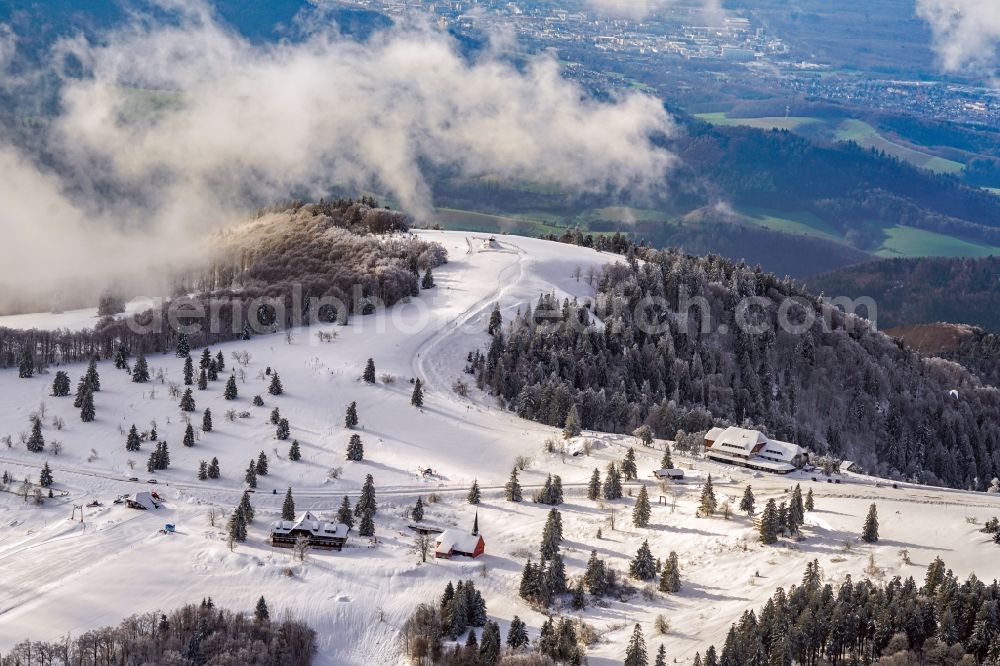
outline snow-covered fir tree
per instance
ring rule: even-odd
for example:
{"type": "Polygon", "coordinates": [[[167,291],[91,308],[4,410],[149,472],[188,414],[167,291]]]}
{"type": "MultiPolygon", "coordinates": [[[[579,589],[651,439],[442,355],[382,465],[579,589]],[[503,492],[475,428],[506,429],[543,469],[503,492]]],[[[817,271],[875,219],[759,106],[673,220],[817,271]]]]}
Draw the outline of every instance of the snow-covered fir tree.
{"type": "Polygon", "coordinates": [[[282,505],[281,516],[283,520],[291,521],[295,519],[295,506],[291,486],[286,490],[286,494],[282,505]]]}

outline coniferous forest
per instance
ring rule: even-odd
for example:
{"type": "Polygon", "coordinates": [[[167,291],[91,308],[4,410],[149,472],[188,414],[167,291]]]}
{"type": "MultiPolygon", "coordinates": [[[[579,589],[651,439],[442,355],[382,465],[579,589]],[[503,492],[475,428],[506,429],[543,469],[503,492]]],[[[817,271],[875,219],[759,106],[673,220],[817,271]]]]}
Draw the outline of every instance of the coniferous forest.
{"type": "Polygon", "coordinates": [[[504,323],[486,350],[470,352],[467,370],[506,407],[523,417],[560,427],[575,404],[584,428],[629,434],[646,423],[663,439],[704,431],[717,424],[750,424],[775,437],[808,447],[812,452],[857,461],[874,474],[911,478],[925,483],[984,490],[1000,469],[1000,395],[955,364],[921,357],[867,324],[798,289],[793,283],[717,256],[698,257],[637,247],[619,236],[567,239],[630,255],[590,277],[596,293],[592,303],[559,301],[547,293],[504,323]],[[787,332],[777,325],[779,308],[788,297],[799,301],[785,312],[793,325],[814,318],[801,332],[787,332]],[[749,297],[757,300],[740,315],[764,328],[763,333],[746,333],[736,323],[738,305],[749,297]],[[686,325],[676,314],[685,292],[692,305],[686,325]],[[701,320],[710,313],[710,327],[702,331],[701,320]],[[660,325],[658,330],[641,325],[644,320],[660,325]]]}
{"type": "Polygon", "coordinates": [[[838,586],[823,583],[818,562],[809,563],[800,586],[777,590],[758,614],[749,609],[731,629],[720,651],[713,646],[695,660],[706,666],[761,664],[778,665],[858,664],[967,666],[1000,664],[1000,618],[997,613],[1000,590],[997,581],[987,584],[972,575],[964,581],[959,580],[938,557],[928,567],[923,587],[911,577],[904,581],[897,576],[884,585],[865,580],[855,582],[849,577],[838,586]]]}
{"type": "Polygon", "coordinates": [[[258,602],[255,613],[250,616],[215,607],[210,598],[197,605],[190,604],[169,613],[151,612],[128,617],[117,626],[88,631],[77,637],[47,643],[27,641],[16,646],[8,653],[0,656],[0,666],[96,666],[108,664],[156,664],[160,666],[181,666],[191,664],[218,666],[308,666],[316,653],[316,633],[304,623],[288,619],[272,619],[263,596],[258,602]]]}

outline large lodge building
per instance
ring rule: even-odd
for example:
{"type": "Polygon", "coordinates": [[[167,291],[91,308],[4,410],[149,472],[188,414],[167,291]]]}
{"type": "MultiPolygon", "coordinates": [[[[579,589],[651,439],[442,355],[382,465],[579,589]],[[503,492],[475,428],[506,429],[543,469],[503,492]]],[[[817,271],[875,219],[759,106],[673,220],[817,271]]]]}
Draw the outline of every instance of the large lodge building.
{"type": "Polygon", "coordinates": [[[709,459],[752,469],[782,474],[786,474],[802,467],[809,462],[809,455],[806,449],[791,443],[770,439],[759,431],[734,427],[722,428],[716,427],[706,433],[704,443],[706,455],[709,459]]]}

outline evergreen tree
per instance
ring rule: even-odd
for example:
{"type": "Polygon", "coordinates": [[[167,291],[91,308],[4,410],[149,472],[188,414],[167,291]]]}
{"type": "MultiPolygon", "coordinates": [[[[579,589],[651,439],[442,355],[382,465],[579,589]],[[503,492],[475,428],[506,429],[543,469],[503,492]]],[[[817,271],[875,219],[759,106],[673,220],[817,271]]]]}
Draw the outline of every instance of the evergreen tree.
{"type": "Polygon", "coordinates": [[[620,499],[622,495],[621,479],[617,468],[614,462],[610,462],[608,467],[603,485],[604,499],[609,500],[620,499]]]}
{"type": "Polygon", "coordinates": [[[216,479],[220,478],[220,472],[219,463],[217,457],[213,457],[208,467],[208,479],[216,479]]]}
{"type": "Polygon", "coordinates": [[[622,473],[626,481],[636,480],[638,477],[634,448],[629,447],[621,466],[622,473]]]}
{"type": "Polygon", "coordinates": [[[477,480],[474,481],[467,495],[467,502],[470,504],[476,505],[480,504],[481,499],[481,495],[477,480]]]}
{"type": "Polygon", "coordinates": [[[121,370],[129,370],[128,361],[130,356],[128,348],[124,344],[120,344],[116,347],[113,359],[114,368],[121,370]]]}
{"type": "Polygon", "coordinates": [[[100,377],[97,368],[97,358],[95,356],[90,359],[87,370],[84,377],[92,392],[99,392],[101,389],[100,377]]]}
{"type": "Polygon", "coordinates": [[[179,406],[182,411],[187,412],[195,412],[196,406],[191,389],[187,388],[182,396],[179,406]]]}
{"type": "Polygon", "coordinates": [[[276,428],[276,439],[284,441],[290,437],[290,425],[287,419],[281,418],[276,428]]]}
{"type": "Polygon", "coordinates": [[[431,268],[429,266],[425,271],[421,281],[421,289],[429,289],[435,287],[435,284],[431,268]]]}
{"type": "Polygon", "coordinates": [[[661,643],[658,649],[655,661],[653,666],[667,666],[666,657],[666,653],[664,645],[661,643]]]}
{"type": "Polygon", "coordinates": [[[282,506],[282,520],[292,521],[295,520],[295,506],[292,494],[292,489],[289,487],[286,493],[282,506]]]}
{"type": "Polygon", "coordinates": [[[241,509],[238,506],[232,513],[228,522],[228,535],[231,540],[238,543],[247,541],[247,524],[246,519],[241,509]]]}
{"type": "Polygon", "coordinates": [[[498,304],[495,304],[494,309],[492,310],[488,325],[487,333],[492,336],[501,331],[502,321],[502,316],[498,304]]]}
{"type": "Polygon", "coordinates": [[[207,390],[208,386],[208,377],[206,369],[201,369],[199,375],[197,386],[198,386],[198,390],[202,391],[207,390]]]}
{"type": "Polygon", "coordinates": [[[745,512],[749,516],[753,516],[755,509],[755,498],[750,485],[748,485],[745,490],[739,508],[740,510],[745,512]]]}
{"type": "Polygon", "coordinates": [[[648,660],[644,638],[640,625],[636,623],[634,629],[632,636],[626,649],[626,654],[623,666],[648,666],[648,660]]]}
{"type": "Polygon", "coordinates": [[[64,397],[69,395],[70,389],[70,380],[68,374],[63,371],[57,371],[53,380],[51,396],[56,397],[64,397]]]}
{"type": "Polygon", "coordinates": [[[799,528],[804,524],[804,517],[805,509],[800,484],[796,484],[788,511],[788,527],[792,534],[799,534],[799,528]]]}
{"type": "Polygon", "coordinates": [[[204,459],[199,462],[199,467],[197,476],[199,480],[203,481],[208,479],[208,464],[204,459]]]}
{"type": "Polygon", "coordinates": [[[35,370],[35,365],[33,355],[31,350],[27,345],[23,348],[19,363],[19,378],[24,379],[33,377],[35,370]]]}
{"type": "Polygon", "coordinates": [[[353,528],[354,520],[349,498],[345,495],[337,514],[337,522],[348,526],[348,528],[353,528]]]}
{"type": "Polygon", "coordinates": [[[564,421],[563,436],[566,440],[580,435],[582,431],[579,413],[576,404],[573,404],[568,411],[564,421]]]}
{"type": "Polygon", "coordinates": [[[217,364],[215,360],[212,360],[209,365],[207,369],[207,382],[217,381],[219,377],[219,369],[217,364]]]}
{"type": "Polygon", "coordinates": [[[372,358],[367,358],[366,365],[363,374],[363,380],[367,383],[375,384],[376,379],[376,373],[375,366],[374,362],[372,358]]]}
{"type": "Polygon", "coordinates": [[[479,649],[479,663],[488,666],[496,664],[499,660],[502,649],[500,631],[499,627],[495,622],[487,621],[483,630],[482,639],[479,649]]]}
{"type": "Polygon", "coordinates": [[[33,420],[31,433],[26,443],[26,448],[29,452],[38,453],[43,451],[45,446],[45,441],[41,429],[41,423],[40,419],[36,418],[33,420]]]}
{"type": "Polygon", "coordinates": [[[147,362],[143,353],[140,352],[137,358],[134,366],[132,370],[132,381],[135,383],[145,383],[149,381],[150,376],[147,362]]]}
{"type": "Polygon", "coordinates": [[[219,351],[215,358],[215,364],[218,372],[224,371],[226,367],[225,364],[224,357],[222,351],[219,351]]]}
{"type": "Polygon", "coordinates": [[[84,376],[81,376],[76,388],[74,402],[74,407],[80,409],[83,405],[84,397],[87,392],[92,390],[91,389],[84,376]]]}
{"type": "Polygon", "coordinates": [[[351,440],[347,446],[347,459],[357,462],[365,459],[365,448],[361,441],[361,435],[354,433],[351,436],[351,440]]]}
{"type": "Polygon", "coordinates": [[[47,461],[43,465],[43,467],[39,475],[39,485],[44,488],[50,488],[53,484],[53,478],[51,470],[47,461]]]}
{"type": "Polygon", "coordinates": [[[505,485],[505,497],[506,501],[515,502],[520,502],[523,500],[521,487],[518,480],[517,468],[516,467],[512,469],[509,480],[505,485]]]}
{"type": "Polygon", "coordinates": [[[814,502],[813,490],[810,488],[807,493],[804,504],[805,510],[809,512],[814,511],[815,507],[814,502]]]}
{"type": "Polygon", "coordinates": [[[271,412],[269,418],[271,425],[277,425],[281,419],[281,415],[278,407],[274,407],[271,412]]]}
{"type": "Polygon", "coordinates": [[[878,526],[878,521],[876,505],[872,503],[867,514],[861,537],[864,542],[869,543],[876,543],[879,539],[878,526]]]}
{"type": "Polygon", "coordinates": [[[542,563],[552,560],[559,554],[560,544],[563,538],[561,516],[560,512],[553,508],[549,512],[542,534],[540,549],[540,558],[542,563]]]}
{"type": "Polygon", "coordinates": [[[259,476],[264,476],[268,475],[269,471],[268,459],[265,453],[261,451],[258,457],[256,467],[256,471],[259,476]]]}
{"type": "Polygon", "coordinates": [[[671,451],[669,445],[665,445],[664,454],[661,460],[661,469],[673,469],[673,464],[672,460],[671,451]]]}
{"type": "Polygon", "coordinates": [[[358,425],[358,416],[356,402],[352,401],[347,407],[345,419],[345,427],[352,429],[358,425]]]}
{"type": "Polygon", "coordinates": [[[183,445],[186,447],[193,447],[195,443],[194,432],[192,425],[189,423],[186,427],[184,436],[183,437],[183,445]]]}
{"type": "Polygon", "coordinates": [[[250,501],[250,494],[248,490],[244,490],[241,498],[240,509],[243,514],[246,523],[248,524],[253,522],[255,518],[255,510],[250,501]]]}
{"type": "Polygon", "coordinates": [[[648,526],[651,513],[651,508],[645,484],[640,489],[633,511],[633,523],[636,528],[644,528],[648,526]]]}
{"type": "Polygon", "coordinates": [[[183,369],[183,384],[189,386],[193,384],[194,370],[193,361],[190,355],[185,357],[183,369]]]}
{"type": "Polygon", "coordinates": [[[704,517],[712,516],[715,512],[717,507],[717,501],[714,492],[711,475],[709,474],[702,489],[699,507],[699,514],[704,517]]]}
{"type": "Polygon", "coordinates": [[[200,358],[199,365],[200,370],[207,370],[212,360],[210,349],[206,347],[203,351],[200,358]]]}
{"type": "Polygon", "coordinates": [[[176,345],[176,356],[179,358],[183,358],[189,355],[191,349],[188,337],[185,333],[179,333],[176,345]]]}
{"type": "Polygon", "coordinates": [[[237,399],[238,395],[238,390],[235,375],[231,374],[227,382],[224,392],[224,398],[229,401],[237,399]]]}
{"type": "Polygon", "coordinates": [[[365,537],[373,537],[374,535],[373,513],[367,511],[362,514],[359,526],[359,535],[365,537]]]}
{"type": "Polygon", "coordinates": [[[595,468],[588,483],[587,498],[592,501],[596,501],[601,495],[601,483],[599,470],[595,468]]]}
{"type": "Polygon", "coordinates": [[[419,408],[423,406],[423,393],[421,381],[419,378],[414,381],[414,387],[411,396],[411,405],[419,408]]]}
{"type": "Polygon", "coordinates": [[[668,593],[676,593],[680,591],[681,587],[679,561],[676,552],[671,551],[666,561],[663,566],[659,588],[660,591],[668,593]]]}
{"type": "Polygon", "coordinates": [[[249,487],[254,489],[257,487],[257,483],[256,462],[252,458],[245,474],[245,481],[249,487]]]}
{"type": "Polygon", "coordinates": [[[139,451],[141,447],[141,439],[139,435],[135,424],[132,424],[126,439],[125,448],[126,451],[133,452],[139,451]]]}
{"type": "Polygon", "coordinates": [[[368,474],[364,483],[360,497],[354,509],[354,516],[359,517],[367,513],[374,514],[377,510],[377,506],[375,493],[374,482],[372,475],[368,474]]]}
{"type": "Polygon", "coordinates": [[[151,424],[151,428],[149,432],[149,437],[150,441],[155,442],[158,440],[158,435],[155,420],[151,424]]]}
{"type": "Polygon", "coordinates": [[[80,412],[81,421],[86,423],[93,422],[96,417],[95,404],[94,406],[93,394],[89,386],[86,385],[81,399],[81,414],[80,412]]]}
{"type": "Polygon", "coordinates": [[[288,460],[295,462],[300,461],[301,457],[300,447],[297,439],[293,439],[292,443],[289,449],[288,456],[288,460]]]}
{"type": "Polygon", "coordinates": [[[416,500],[415,504],[411,512],[411,517],[413,521],[418,523],[422,521],[424,516],[424,512],[422,499],[419,495],[416,500]]]}
{"type": "Polygon", "coordinates": [[[779,528],[778,521],[778,512],[775,500],[772,498],[767,501],[761,519],[759,531],[761,544],[772,544],[776,542],[779,528]]]}
{"type": "Polygon", "coordinates": [[[643,544],[639,548],[636,555],[630,563],[629,571],[630,576],[638,580],[647,581],[652,580],[656,574],[656,564],[648,545],[648,541],[644,540],[643,544]]]}
{"type": "Polygon", "coordinates": [[[255,395],[252,401],[253,406],[258,407],[262,407],[264,406],[264,402],[261,396],[259,395],[255,395]]]}
{"type": "Polygon", "coordinates": [[[513,651],[517,651],[525,647],[529,644],[529,639],[525,623],[515,614],[511,622],[506,641],[507,647],[513,651]]]}
{"type": "Polygon", "coordinates": [[[268,391],[270,394],[275,396],[282,395],[284,391],[283,386],[280,380],[279,376],[276,371],[272,376],[268,391]]]}
{"type": "Polygon", "coordinates": [[[269,614],[269,610],[264,597],[262,595],[258,601],[255,608],[255,621],[258,623],[262,623],[269,622],[270,617],[269,614]]]}
{"type": "Polygon", "coordinates": [[[211,432],[213,429],[213,423],[212,414],[210,408],[206,408],[203,414],[202,428],[203,432],[211,432]]]}

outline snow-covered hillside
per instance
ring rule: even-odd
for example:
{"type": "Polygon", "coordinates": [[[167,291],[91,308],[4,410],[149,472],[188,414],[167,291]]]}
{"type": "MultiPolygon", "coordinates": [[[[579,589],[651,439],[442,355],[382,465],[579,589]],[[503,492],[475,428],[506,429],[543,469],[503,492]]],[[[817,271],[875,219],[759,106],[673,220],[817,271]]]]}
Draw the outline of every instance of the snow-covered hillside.
{"type": "MultiPolygon", "coordinates": [[[[451,391],[455,380],[472,380],[462,372],[468,351],[487,346],[486,323],[496,302],[506,319],[545,292],[586,299],[594,291],[579,274],[617,258],[588,249],[520,237],[504,237],[492,247],[471,233],[420,231],[448,248],[450,262],[434,272],[437,286],[411,302],[339,325],[219,345],[229,368],[238,367],[233,351],[250,354],[237,401],[224,400],[222,379],[195,393],[195,425],[209,406],[216,426],[189,449],[180,445],[185,423],[166,383],[136,384],[109,362],[100,363],[101,391],[95,395],[97,421],[82,424],[70,398],[49,397],[52,373],[22,380],[15,369],[0,372],[0,436],[12,435],[12,448],[0,447],[0,468],[15,478],[36,477],[43,462],[53,469],[57,497],[36,508],[12,493],[0,493],[0,653],[22,639],[49,639],[116,622],[133,612],[172,608],[210,596],[220,605],[248,611],[262,594],[274,612],[286,610],[318,630],[320,664],[391,664],[403,661],[397,633],[416,604],[438,598],[447,581],[474,577],[503,633],[516,613],[536,636],[545,616],[531,610],[516,594],[526,556],[536,551],[549,506],[504,501],[502,488],[518,455],[534,458],[520,479],[526,489],[543,483],[549,472],[562,476],[567,501],[562,505],[567,573],[579,576],[593,548],[622,571],[645,539],[657,558],[676,550],[682,566],[682,593],[587,608],[579,614],[603,635],[587,654],[591,665],[620,663],[633,623],[642,624],[649,645],[666,644],[668,657],[684,664],[710,643],[720,644],[729,626],[744,610],[761,606],[777,587],[799,582],[806,562],[817,557],[828,581],[863,576],[871,554],[885,575],[919,576],[938,554],[960,577],[974,572],[983,580],[1000,576],[1000,551],[978,527],[1000,511],[1000,497],[915,487],[876,486],[874,479],[848,477],[839,485],[797,477],[760,477],[695,458],[675,457],[688,481],[663,490],[650,478],[663,449],[643,449],[632,437],[586,433],[604,445],[578,457],[544,453],[543,442],[556,431],[496,409],[491,399],[471,387],[468,398],[451,391]],[[285,488],[292,487],[297,507],[329,516],[345,494],[355,497],[367,473],[374,476],[380,511],[376,518],[377,545],[353,535],[343,553],[311,553],[304,564],[267,544],[267,523],[278,517],[285,488]],[[750,482],[761,504],[799,482],[815,492],[817,510],[808,514],[805,541],[762,547],[747,517],[696,519],[699,482],[711,472],[720,498],[738,499],[750,482]],[[486,545],[485,558],[419,563],[405,514],[419,495],[426,501],[433,492],[440,500],[427,506],[426,521],[444,526],[470,526],[477,510],[486,545]],[[585,485],[592,471],[620,458],[635,445],[641,482],[646,483],[655,507],[649,529],[631,528],[631,498],[601,503],[585,500],[585,485]],[[166,505],[152,513],[110,503],[118,495],[152,488],[144,464],[152,445],[135,454],[125,451],[125,433],[132,424],[145,431],[153,420],[170,449],[171,467],[154,475],[166,505]],[[247,541],[231,553],[224,540],[224,517],[209,525],[210,509],[230,511],[242,495],[244,470],[262,450],[270,459],[270,473],[260,480],[253,502],[258,514],[247,541]],[[356,400],[366,460],[348,463],[344,407],[356,400]],[[268,417],[275,406],[288,421],[304,455],[298,463],[288,460],[288,442],[276,440],[268,417]],[[46,452],[31,454],[18,440],[44,402],[46,452]],[[872,547],[856,542],[866,510],[873,500],[879,506],[882,540],[872,547]],[[198,462],[216,457],[221,464],[221,480],[198,481],[198,462]],[[426,389],[423,409],[410,406],[411,378],[420,378],[426,389]],[[286,393],[269,396],[266,367],[279,373],[286,393]],[[87,510],[84,524],[69,520],[74,507],[94,500],[105,506],[87,510]],[[483,503],[475,508],[464,501],[473,479],[483,488],[483,503]],[[374,385],[360,381],[365,360],[373,357],[379,379],[374,385]],[[659,613],[670,619],[670,633],[656,637],[652,623],[659,613]],[[229,409],[250,412],[250,418],[225,419],[229,409]],[[338,333],[331,342],[320,342],[317,331],[338,333]],[[176,534],[160,534],[164,523],[176,524],[176,534]],[[66,422],[61,432],[50,425],[56,415],[66,422]],[[264,397],[264,408],[250,404],[255,394],[264,397]]],[[[181,382],[182,361],[172,355],[149,357],[151,371],[162,368],[166,381],[181,382]]],[[[58,315],[0,319],[0,325],[62,326],[58,315]]],[[[86,367],[66,366],[74,386],[86,367]]]]}

